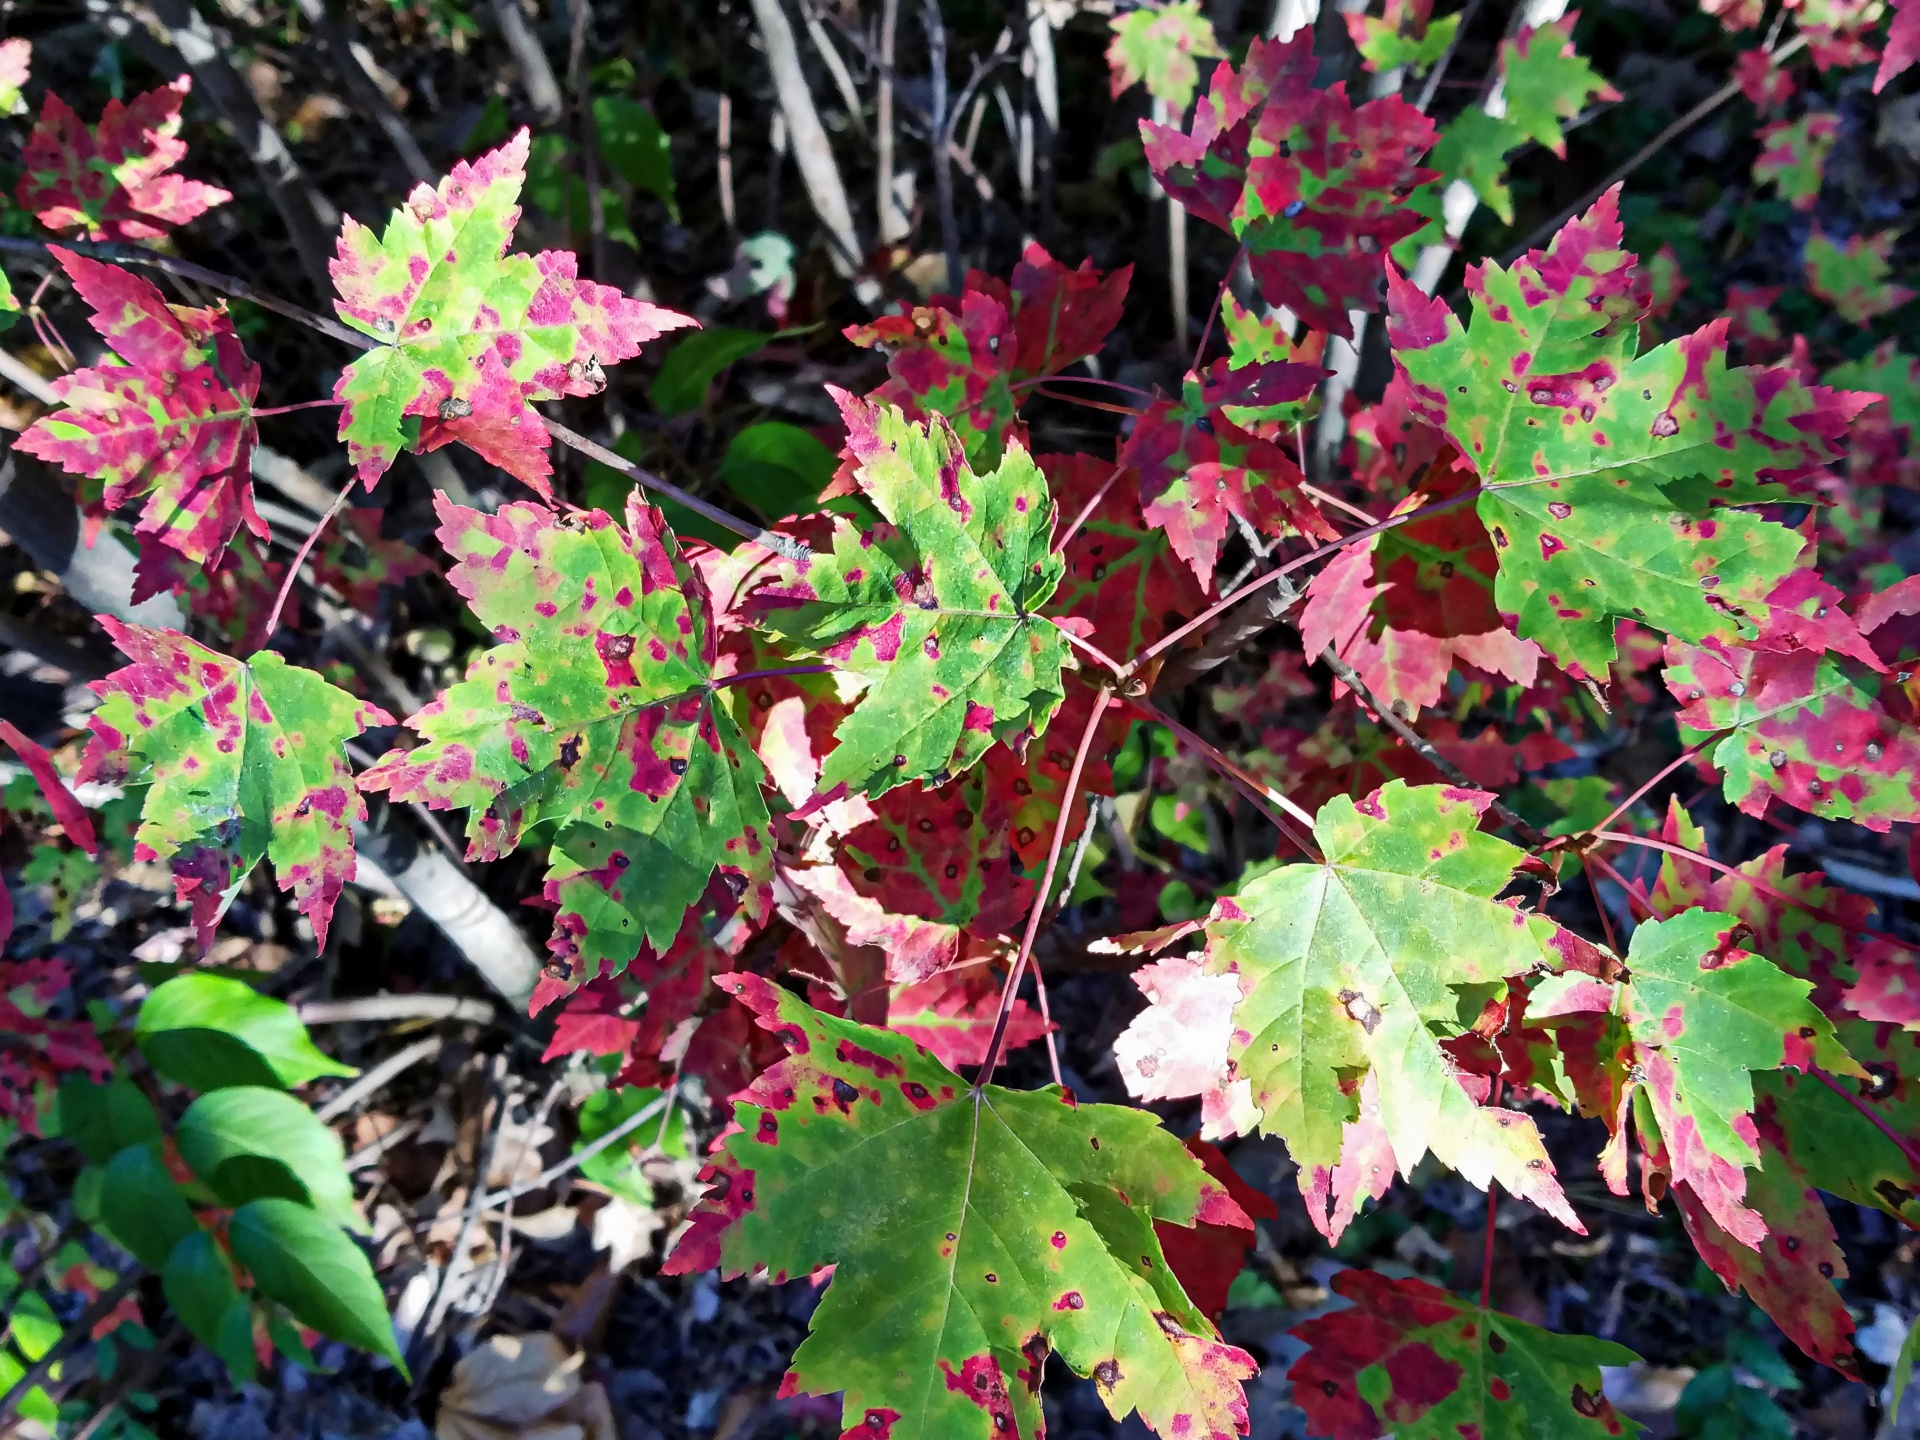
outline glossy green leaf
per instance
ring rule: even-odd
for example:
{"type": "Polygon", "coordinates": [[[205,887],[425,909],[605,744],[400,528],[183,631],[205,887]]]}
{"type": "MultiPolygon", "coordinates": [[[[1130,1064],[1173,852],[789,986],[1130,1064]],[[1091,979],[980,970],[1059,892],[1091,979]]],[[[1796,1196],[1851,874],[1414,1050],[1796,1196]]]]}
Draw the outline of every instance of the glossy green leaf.
{"type": "Polygon", "coordinates": [[[212,1235],[198,1230],[175,1246],[161,1271],[162,1287],[170,1309],[188,1331],[222,1358],[235,1382],[245,1384],[257,1373],[257,1361],[252,1342],[252,1313],[236,1282],[232,1265],[212,1235]]]}
{"type": "Polygon", "coordinates": [[[315,1047],[292,1008],[233,978],[188,973],[160,985],[143,1002],[135,1026],[136,1039],[154,1070],[169,1079],[202,1093],[237,1085],[291,1088],[323,1076],[350,1076],[358,1072],[331,1059],[315,1047]]]}
{"type": "Polygon", "coordinates": [[[160,1139],[162,1131],[151,1101],[133,1082],[118,1076],[102,1084],[82,1076],[69,1076],[59,1085],[57,1110],[59,1133],[74,1144],[89,1163],[101,1167],[126,1147],[160,1139]]]}
{"type": "Polygon", "coordinates": [[[395,1340],[383,1293],[363,1252],[346,1233],[317,1212],[292,1200],[271,1198],[252,1201],[233,1213],[228,1232],[234,1258],[249,1272],[260,1294],[285,1306],[298,1321],[333,1338],[389,1359],[405,1374],[407,1369],[395,1340]]]}
{"type": "Polygon", "coordinates": [[[677,222],[680,218],[671,163],[670,138],[647,106],[620,95],[599,95],[592,102],[599,152],[611,170],[636,189],[651,192],[666,204],[670,218],[677,222]]]}
{"type": "Polygon", "coordinates": [[[729,490],[771,521],[810,511],[836,471],[839,457],[807,430],[781,421],[761,421],[743,428],[731,440],[720,464],[720,477],[729,490]]]}
{"type": "Polygon", "coordinates": [[[711,385],[721,371],[763,349],[771,337],[763,332],[719,327],[700,330],[679,340],[669,351],[649,389],[649,398],[657,411],[669,417],[696,411],[704,404],[711,385]]]}
{"type": "Polygon", "coordinates": [[[99,1225],[113,1240],[151,1270],[161,1270],[177,1243],[200,1230],[192,1210],[169,1173],[160,1152],[160,1141],[125,1148],[102,1168],[98,1195],[99,1225]]]}
{"type": "Polygon", "coordinates": [[[187,1109],[174,1135],[182,1158],[228,1208],[275,1195],[307,1204],[339,1224],[361,1231],[366,1225],[355,1209],[341,1141],[303,1103],[282,1091],[258,1086],[233,1086],[203,1095],[187,1109]]]}

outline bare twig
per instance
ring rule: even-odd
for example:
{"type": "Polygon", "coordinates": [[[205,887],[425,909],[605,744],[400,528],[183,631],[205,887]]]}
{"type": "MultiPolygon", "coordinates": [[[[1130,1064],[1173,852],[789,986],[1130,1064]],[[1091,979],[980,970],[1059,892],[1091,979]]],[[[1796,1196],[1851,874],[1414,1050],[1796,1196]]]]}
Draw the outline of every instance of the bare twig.
{"type": "Polygon", "coordinates": [[[559,85],[542,46],[530,27],[518,0],[493,0],[492,8],[504,42],[513,58],[532,108],[544,127],[558,125],[563,112],[563,101],[559,85]]]}
{"type": "MultiPolygon", "coordinates": [[[[457,1238],[444,1268],[440,1270],[422,1325],[415,1333],[407,1350],[410,1363],[419,1352],[423,1342],[438,1349],[438,1332],[454,1294],[450,1282],[457,1273],[469,1268],[469,1250],[487,1192],[487,1177],[491,1173],[499,1138],[506,1125],[513,1099],[506,1082],[506,1057],[495,1056],[490,1069],[488,1088],[499,1109],[488,1131],[478,1159],[469,1199],[457,1238]]],[[[424,1380],[428,1367],[419,1366],[415,1373],[424,1380]]]]}
{"type": "Polygon", "coordinates": [[[290,562],[274,602],[260,633],[264,639],[270,639],[278,625],[279,619],[298,577],[299,572],[330,522],[346,505],[354,487],[351,477],[337,495],[325,513],[320,516],[306,536],[290,562]]]}
{"type": "Polygon", "coordinates": [[[116,38],[146,37],[170,46],[191,71],[198,88],[252,161],[295,247],[308,280],[320,295],[332,292],[328,266],[341,217],[337,209],[306,176],[276,128],[261,112],[251,90],[228,59],[233,49],[186,0],[147,0],[146,5],[122,6],[111,0],[87,0],[88,11],[116,38]]]}
{"type": "MultiPolygon", "coordinates": [[[[1581,199],[1538,227],[1503,256],[1502,263],[1508,264],[1549,239],[1569,220],[1589,207],[1610,188],[1624,180],[1679,136],[1685,133],[1741,92],[1738,80],[1725,84],[1666,127],[1596,185],[1581,199]]],[[[1772,53],[1775,63],[1785,62],[1807,46],[1806,36],[1800,33],[1772,53]]]]}
{"type": "Polygon", "coordinates": [[[295,1007],[299,1018],[306,1025],[389,1021],[408,1019],[445,1020],[490,1024],[498,1018],[497,1006],[488,1001],[433,994],[381,994],[345,1000],[307,1002],[295,1007]]]}
{"type": "Polygon", "coordinates": [[[870,311],[879,305],[882,293],[876,281],[864,272],[863,251],[856,234],[845,187],[806,81],[793,31],[780,0],[750,0],[784,117],[790,132],[795,157],[816,215],[828,234],[830,259],[837,273],[853,281],[856,296],[870,311]]]}
{"type": "Polygon", "coordinates": [[[65,1328],[53,1345],[0,1396],[0,1428],[0,1434],[10,1433],[13,1427],[12,1420],[19,1404],[29,1392],[43,1383],[66,1356],[91,1336],[94,1327],[112,1313],[137,1284],[142,1273],[141,1267],[136,1265],[111,1287],[93,1300],[76,1320],[65,1328]]]}
{"type": "Polygon", "coordinates": [[[370,68],[371,57],[355,39],[351,20],[335,14],[323,0],[296,0],[302,15],[310,24],[360,107],[372,117],[416,183],[434,184],[438,176],[370,68]]]}
{"type": "Polygon", "coordinates": [[[346,1113],[376,1093],[409,1068],[437,1056],[445,1044],[442,1036],[433,1035],[424,1037],[399,1051],[363,1074],[357,1080],[315,1111],[316,1118],[328,1122],[346,1113]]]}
{"type": "Polygon", "coordinates": [[[953,201],[951,162],[947,144],[953,134],[948,109],[947,38],[938,0],[922,0],[922,22],[926,32],[929,58],[933,163],[947,287],[958,293],[962,283],[957,225],[953,201]]]}
{"type": "Polygon", "coordinates": [[[511,1203],[523,1195],[544,1188],[577,1168],[582,1164],[625,1138],[667,1107],[674,1093],[670,1090],[644,1106],[613,1129],[530,1180],[520,1182],[486,1196],[481,1208],[491,1210],[511,1203]]]}
{"type": "Polygon", "coordinates": [[[574,96],[581,136],[583,179],[587,196],[593,276],[604,281],[609,272],[605,208],[600,179],[598,135],[587,68],[587,44],[593,21],[592,0],[569,0],[572,22],[569,59],[569,84],[574,96]]]}
{"type": "Polygon", "coordinates": [[[895,140],[894,105],[895,92],[893,72],[897,31],[899,0],[883,0],[879,39],[878,74],[876,98],[876,206],[879,219],[879,240],[884,246],[896,243],[907,235],[908,221],[894,194],[894,148],[895,140]]]}

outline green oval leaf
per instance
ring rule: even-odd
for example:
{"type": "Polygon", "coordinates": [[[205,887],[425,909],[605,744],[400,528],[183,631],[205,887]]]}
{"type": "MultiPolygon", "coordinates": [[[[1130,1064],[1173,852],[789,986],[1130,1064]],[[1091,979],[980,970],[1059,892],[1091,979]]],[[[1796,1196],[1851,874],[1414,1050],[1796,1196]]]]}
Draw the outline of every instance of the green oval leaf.
{"type": "Polygon", "coordinates": [[[161,1273],[162,1286],[170,1308],[191,1333],[219,1355],[237,1383],[245,1383],[254,1377],[258,1366],[251,1338],[251,1310],[237,1287],[231,1263],[210,1234],[200,1230],[175,1246],[161,1273]]]}
{"type": "Polygon", "coordinates": [[[162,1132],[152,1104],[137,1087],[123,1077],[101,1084],[76,1074],[63,1081],[58,1092],[57,1119],[60,1134],[72,1142],[91,1165],[105,1165],[124,1148],[158,1139],[162,1132]]]}
{"type": "Polygon", "coordinates": [[[176,1245],[200,1228],[181,1191],[168,1173],[155,1142],[124,1148],[102,1171],[98,1194],[98,1224],[112,1239],[150,1269],[162,1270],[176,1245]]]}
{"type": "Polygon", "coordinates": [[[278,1090],[253,1085],[219,1089],[196,1100],[183,1117],[175,1137],[182,1156],[197,1175],[230,1207],[274,1196],[306,1204],[351,1230],[364,1230],[365,1224],[353,1207],[352,1187],[344,1165],[344,1150],[337,1136],[298,1100],[278,1090]]]}
{"type": "Polygon", "coordinates": [[[721,462],[720,477],[729,490],[771,521],[810,511],[837,469],[837,455],[807,430],[783,421],[764,421],[745,427],[732,438],[721,462]]]}
{"type": "Polygon", "coordinates": [[[394,1337],[383,1292],[364,1253],[343,1231],[313,1210],[287,1199],[271,1198],[252,1201],[235,1212],[228,1231],[234,1257],[248,1269],[260,1294],[285,1306],[298,1321],[333,1338],[391,1359],[405,1374],[405,1364],[394,1337]]]}
{"type": "Polygon", "coordinates": [[[722,327],[697,331],[674,345],[649,389],[649,397],[656,410],[668,417],[697,410],[704,402],[711,383],[723,369],[761,350],[771,337],[761,332],[722,327]]]}
{"type": "Polygon", "coordinates": [[[189,973],[161,985],[144,1001],[136,1023],[136,1039],[151,1065],[164,1077],[202,1092],[243,1085],[289,1088],[322,1076],[348,1076],[358,1073],[317,1050],[292,1008],[233,979],[189,973]]]}

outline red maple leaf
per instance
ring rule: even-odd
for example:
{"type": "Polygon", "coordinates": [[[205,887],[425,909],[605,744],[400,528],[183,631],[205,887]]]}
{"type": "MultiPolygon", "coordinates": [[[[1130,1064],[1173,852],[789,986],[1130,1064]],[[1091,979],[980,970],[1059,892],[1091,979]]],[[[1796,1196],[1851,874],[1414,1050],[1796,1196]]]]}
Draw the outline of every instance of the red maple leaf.
{"type": "Polygon", "coordinates": [[[178,138],[181,102],[191,89],[191,78],[183,74],[165,87],[141,94],[128,103],[110,99],[96,127],[90,127],[56,95],[49,93],[23,152],[24,171],[16,188],[16,199],[48,229],[81,233],[93,240],[136,241],[157,238],[233,197],[227,191],[168,172],[186,156],[187,144],[178,138]]]}

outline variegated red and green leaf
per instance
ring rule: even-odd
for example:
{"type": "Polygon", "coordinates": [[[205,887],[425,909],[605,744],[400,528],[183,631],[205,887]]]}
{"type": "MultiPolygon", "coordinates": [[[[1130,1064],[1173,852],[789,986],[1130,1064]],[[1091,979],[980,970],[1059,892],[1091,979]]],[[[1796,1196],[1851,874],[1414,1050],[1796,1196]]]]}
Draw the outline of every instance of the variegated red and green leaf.
{"type": "Polygon", "coordinates": [[[1241,1382],[1255,1371],[1251,1357],[1221,1341],[1166,1267],[1154,1224],[1246,1223],[1240,1208],[1151,1116],[1130,1108],[1076,1103],[1063,1091],[974,1090],[911,1039],[826,1016],[757,976],[738,974],[721,981],[790,1052],[734,1101],[734,1123],[705,1172],[708,1191],[666,1265],[667,1273],[768,1271],[777,1282],[835,1269],[782,1389],[788,1394],[844,1394],[843,1423],[852,1434],[978,1437],[1039,1433],[1041,1375],[1050,1352],[1095,1383],[1116,1418],[1136,1410],[1161,1435],[1226,1440],[1248,1424],[1241,1382]]]}
{"type": "Polygon", "coordinates": [[[646,944],[664,952],[716,880],[752,913],[764,913],[772,874],[760,766],[712,688],[716,645],[705,583],[686,561],[659,511],[630,498],[624,529],[600,510],[564,517],[538,504],[516,503],[488,516],[439,497],[440,541],[456,561],[448,577],[498,643],[471,662],[466,677],[407,721],[425,743],[387,756],[361,777],[363,786],[435,808],[466,807],[472,856],[492,859],[516,849],[531,826],[555,824],[546,895],[556,904],[555,953],[582,977],[623,968],[646,944]]]}
{"type": "Polygon", "coordinates": [[[242,663],[173,632],[154,630],[97,616],[132,663],[93,685],[103,700],[88,722],[92,732],[79,778],[145,786],[135,850],[137,859],[171,861],[178,896],[190,903],[203,950],[211,947],[214,928],[257,861],[268,858],[323,946],[335,900],[356,871],[352,828],[366,813],[343,747],[369,726],[393,723],[391,717],[267,650],[242,663]]]}
{"type": "Polygon", "coordinates": [[[838,787],[873,797],[916,780],[937,785],[975,765],[998,742],[1021,748],[1045,731],[1063,696],[1063,671],[1073,663],[1064,634],[1040,613],[1064,574],[1064,562],[1050,547],[1056,511],[1040,471],[1024,450],[1010,443],[996,471],[980,473],[967,462],[955,431],[941,417],[919,426],[894,408],[833,391],[847,420],[856,483],[882,518],[865,529],[837,516],[830,551],[818,550],[754,592],[760,623],[774,638],[867,680],[867,688],[837,730],[837,744],[821,765],[820,786],[828,795],[838,787]]]}
{"type": "Polygon", "coordinates": [[[129,102],[110,99],[97,125],[89,126],[55,94],[49,93],[22,154],[23,170],[15,191],[17,202],[49,229],[91,240],[138,241],[162,238],[172,229],[233,198],[229,192],[169,172],[187,155],[187,144],[179,138],[181,104],[191,90],[192,80],[183,74],[167,85],[139,95],[129,102]]]}
{"type": "Polygon", "coordinates": [[[668,330],[695,323],[690,318],[579,277],[572,252],[509,253],[530,147],[526,130],[474,162],[460,161],[438,186],[419,185],[378,234],[347,216],[331,267],[339,317],[377,342],[344,370],[333,394],[343,405],[339,429],[360,479],[370,488],[404,447],[430,451],[457,439],[545,495],[550,472],[545,426],[530,402],[597,394],[606,387],[605,367],[638,354],[645,343],[668,330]]]}
{"type": "Polygon", "coordinates": [[[1461,1299],[1424,1281],[1350,1269],[1335,1275],[1332,1288],[1352,1306],[1294,1327],[1290,1334],[1309,1348],[1288,1372],[1296,1401],[1306,1413],[1307,1434],[1332,1440],[1373,1440],[1379,1436],[1472,1436],[1479,1440],[1539,1440],[1546,1436],[1606,1440],[1639,1433],[1638,1423],[1617,1413],[1603,1392],[1601,1368],[1631,1365],[1639,1358],[1619,1344],[1586,1336],[1557,1334],[1461,1299]]]}
{"type": "Polygon", "coordinates": [[[1617,188],[1564,227],[1546,252],[1532,252],[1508,271],[1490,262],[1469,268],[1472,326],[1395,274],[1390,340],[1419,417],[1448,433],[1481,476],[1479,510],[1499,557],[1495,604],[1561,665],[1593,679],[1606,675],[1618,617],[1635,619],[1689,642],[1737,633],[1737,618],[1763,619],[1765,597],[1794,564],[1801,536],[1729,505],[1783,497],[1787,486],[1832,461],[1848,424],[1871,397],[1805,386],[1789,369],[1728,368],[1725,357],[1726,321],[1638,355],[1639,321],[1648,306],[1645,284],[1621,241],[1617,188]]]}
{"type": "Polygon", "coordinates": [[[16,448],[104,484],[99,503],[108,511],[145,497],[135,531],[164,543],[195,563],[213,560],[243,524],[263,541],[269,534],[253,505],[251,469],[260,368],[247,358],[225,310],[170,306],[151,280],[55,246],[49,248],[92,311],[89,321],[113,351],[113,361],[58,377],[51,384],[61,408],[41,418],[15,442],[16,448]]]}
{"type": "Polygon", "coordinates": [[[1426,223],[1405,201],[1414,188],[1435,176],[1417,163],[1437,138],[1433,124],[1410,104],[1393,95],[1353,106],[1342,84],[1317,90],[1313,35],[1306,28],[1287,42],[1254,39],[1241,66],[1220,65],[1186,132],[1142,121],[1148,164],[1171,195],[1197,216],[1228,230],[1246,246],[1250,271],[1269,303],[1287,306],[1317,329],[1350,337],[1349,312],[1377,310],[1387,248],[1426,223]]]}

